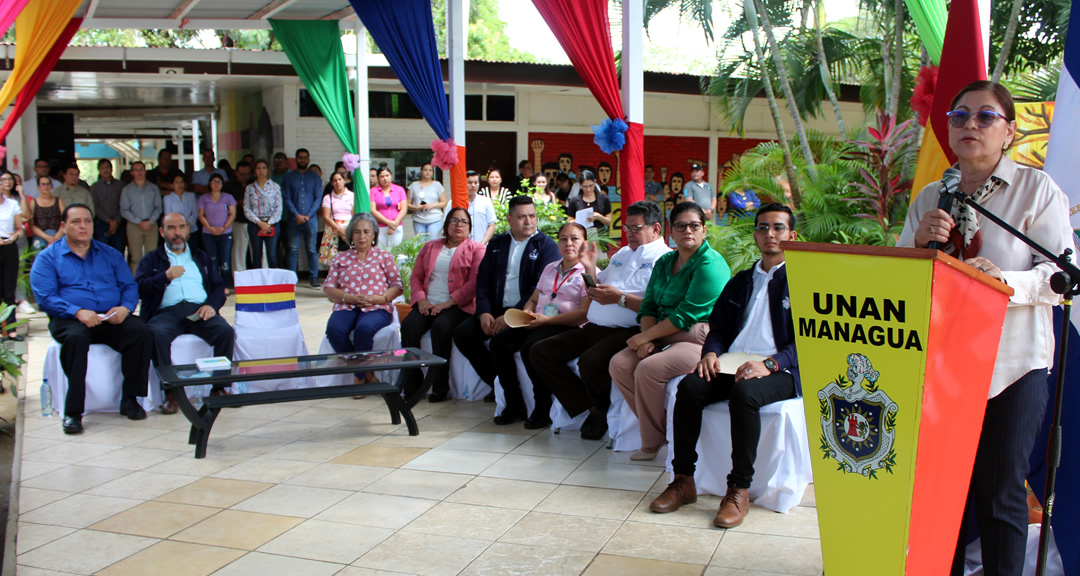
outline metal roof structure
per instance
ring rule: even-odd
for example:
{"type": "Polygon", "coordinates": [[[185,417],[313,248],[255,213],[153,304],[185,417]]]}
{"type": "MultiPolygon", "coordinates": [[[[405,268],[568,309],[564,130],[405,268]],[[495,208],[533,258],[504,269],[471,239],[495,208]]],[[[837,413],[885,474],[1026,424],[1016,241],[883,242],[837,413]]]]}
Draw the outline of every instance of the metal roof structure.
{"type": "Polygon", "coordinates": [[[340,20],[344,27],[352,27],[357,20],[356,14],[347,0],[85,0],[74,16],[84,18],[83,28],[102,29],[118,28],[165,29],[269,29],[269,18],[315,20],[340,20]]]}

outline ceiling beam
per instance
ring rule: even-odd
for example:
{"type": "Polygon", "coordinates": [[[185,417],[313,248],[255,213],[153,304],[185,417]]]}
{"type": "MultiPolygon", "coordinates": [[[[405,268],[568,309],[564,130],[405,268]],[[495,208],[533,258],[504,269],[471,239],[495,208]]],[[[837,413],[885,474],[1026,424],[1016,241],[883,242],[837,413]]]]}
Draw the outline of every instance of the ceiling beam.
{"type": "Polygon", "coordinates": [[[350,6],[327,15],[321,18],[323,20],[351,20],[356,18],[355,10],[350,6]]]}
{"type": "Polygon", "coordinates": [[[100,3],[100,0],[90,0],[86,10],[83,17],[86,18],[93,18],[97,8],[100,3]]]}
{"type": "Polygon", "coordinates": [[[200,0],[182,0],[181,2],[170,15],[168,19],[183,19],[190,11],[193,8],[198,4],[200,0]]]}
{"type": "MultiPolygon", "coordinates": [[[[269,20],[231,19],[193,19],[186,21],[178,19],[112,18],[84,18],[81,29],[182,29],[191,30],[214,29],[243,30],[270,30],[271,26],[269,20]]],[[[353,30],[353,23],[346,19],[340,21],[342,29],[353,30]]]]}
{"type": "Polygon", "coordinates": [[[275,15],[279,12],[297,1],[298,0],[273,0],[261,9],[251,15],[248,19],[253,20],[267,19],[275,15]]]}

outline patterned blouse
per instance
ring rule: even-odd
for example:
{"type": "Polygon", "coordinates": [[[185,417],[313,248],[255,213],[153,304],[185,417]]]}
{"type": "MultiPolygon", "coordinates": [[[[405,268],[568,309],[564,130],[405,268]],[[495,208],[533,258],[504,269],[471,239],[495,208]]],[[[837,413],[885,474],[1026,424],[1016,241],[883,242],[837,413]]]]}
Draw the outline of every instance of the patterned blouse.
{"type": "Polygon", "coordinates": [[[280,187],[271,180],[267,181],[261,190],[256,180],[247,186],[243,207],[245,215],[250,222],[266,221],[270,225],[278,223],[282,216],[282,193],[280,187]]]}
{"type": "MultiPolygon", "coordinates": [[[[394,257],[388,252],[375,247],[371,247],[364,261],[359,260],[356,250],[350,249],[340,253],[331,260],[324,286],[342,289],[348,294],[367,295],[381,295],[391,287],[404,288],[394,257]]],[[[391,303],[360,308],[362,312],[366,312],[381,309],[392,313],[391,303]]],[[[333,311],[355,309],[353,305],[334,303],[333,311]]]]}

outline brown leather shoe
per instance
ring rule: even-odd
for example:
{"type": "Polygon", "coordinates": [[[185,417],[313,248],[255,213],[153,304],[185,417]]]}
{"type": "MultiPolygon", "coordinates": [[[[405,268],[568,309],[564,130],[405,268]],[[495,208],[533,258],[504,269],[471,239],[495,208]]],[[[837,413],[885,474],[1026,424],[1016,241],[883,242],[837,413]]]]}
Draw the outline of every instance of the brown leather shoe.
{"type": "Polygon", "coordinates": [[[684,504],[688,504],[696,502],[697,498],[695,482],[693,476],[689,476],[676,474],[674,479],[668,486],[650,505],[650,510],[656,513],[667,513],[675,511],[684,504]]]}
{"type": "Polygon", "coordinates": [[[748,514],[750,505],[747,489],[737,488],[729,482],[727,492],[712,523],[717,527],[727,529],[736,527],[740,525],[748,514]]]}
{"type": "Polygon", "coordinates": [[[161,413],[167,415],[175,414],[178,410],[178,407],[173,395],[172,392],[165,392],[163,403],[160,408],[161,413]]]}

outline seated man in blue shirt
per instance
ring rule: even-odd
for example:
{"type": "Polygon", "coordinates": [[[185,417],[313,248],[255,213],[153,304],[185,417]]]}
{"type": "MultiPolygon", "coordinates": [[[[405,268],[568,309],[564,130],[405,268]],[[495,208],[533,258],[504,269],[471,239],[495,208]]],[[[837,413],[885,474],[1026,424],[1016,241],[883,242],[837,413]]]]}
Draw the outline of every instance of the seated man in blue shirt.
{"type": "Polygon", "coordinates": [[[709,319],[710,330],[702,349],[702,358],[695,370],[680,382],[672,417],[674,432],[672,469],[675,477],[665,491],[651,503],[650,508],[655,513],[673,512],[683,504],[696,502],[695,467],[698,455],[696,451],[704,407],[725,400],[729,402],[733,467],[727,478],[727,492],[713,521],[714,526],[727,529],[740,525],[749,511],[748,490],[752,483],[761,429],[760,409],[768,404],[796,397],[801,390],[784,256],[779,242],[797,239],[795,215],[786,205],[772,203],[761,207],[756,214],[754,238],[762,257],[753,267],[734,276],[722,290],[709,319]],[[721,373],[719,356],[729,352],[764,356],[764,361],[746,361],[733,374],[721,373]]]}
{"type": "MultiPolygon", "coordinates": [[[[233,359],[234,333],[232,328],[217,312],[225,302],[224,284],[206,252],[188,245],[188,225],[184,216],[178,213],[168,213],[164,217],[159,231],[165,243],[148,254],[140,261],[135,278],[142,303],[140,315],[147,320],[154,339],[154,360],[157,366],[171,365],[171,343],[181,334],[192,334],[207,342],[214,349],[214,355],[233,359]]],[[[164,414],[174,414],[178,409],[171,392],[167,392],[160,411],[164,414]]],[[[225,387],[214,387],[210,395],[225,395],[225,387]]]]}
{"type": "Polygon", "coordinates": [[[120,413],[134,421],[147,417],[136,397],[146,397],[152,346],[151,333],[145,322],[131,314],[138,302],[138,291],[127,263],[122,255],[110,246],[92,239],[94,226],[92,213],[86,205],[76,203],[66,207],[60,220],[66,232],[63,239],[52,244],[38,255],[31,271],[31,286],[41,308],[50,318],[49,329],[52,336],[61,346],[60,358],[68,383],[62,427],[65,434],[77,434],[83,432],[82,415],[84,410],[87,355],[91,344],[106,344],[120,353],[123,379],[120,413]]]}

